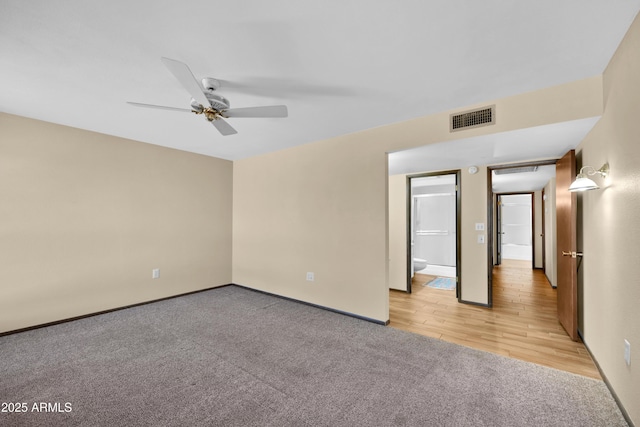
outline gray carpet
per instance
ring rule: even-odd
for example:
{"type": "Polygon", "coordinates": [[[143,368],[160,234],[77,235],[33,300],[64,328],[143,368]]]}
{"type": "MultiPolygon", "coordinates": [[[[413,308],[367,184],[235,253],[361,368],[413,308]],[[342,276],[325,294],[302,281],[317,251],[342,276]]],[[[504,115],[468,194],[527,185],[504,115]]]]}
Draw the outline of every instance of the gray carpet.
{"type": "Polygon", "coordinates": [[[1,426],[201,426],[627,426],[606,386],[599,381],[423,337],[234,286],[230,286],[0,338],[0,402],[27,403],[27,413],[0,413],[1,426]],[[34,412],[42,401],[50,412],[34,412]]]}

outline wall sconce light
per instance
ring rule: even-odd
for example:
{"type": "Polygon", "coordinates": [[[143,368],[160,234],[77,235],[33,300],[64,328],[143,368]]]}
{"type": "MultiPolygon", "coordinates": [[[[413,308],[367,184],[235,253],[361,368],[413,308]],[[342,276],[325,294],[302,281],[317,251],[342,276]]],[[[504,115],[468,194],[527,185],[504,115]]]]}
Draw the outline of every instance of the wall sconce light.
{"type": "Polygon", "coordinates": [[[609,166],[606,162],[600,169],[596,170],[590,166],[585,166],[581,168],[579,173],[576,177],[575,181],[571,184],[568,190],[571,192],[579,192],[591,190],[599,189],[599,187],[594,181],[587,177],[598,174],[604,178],[608,175],[609,171],[609,166]]]}

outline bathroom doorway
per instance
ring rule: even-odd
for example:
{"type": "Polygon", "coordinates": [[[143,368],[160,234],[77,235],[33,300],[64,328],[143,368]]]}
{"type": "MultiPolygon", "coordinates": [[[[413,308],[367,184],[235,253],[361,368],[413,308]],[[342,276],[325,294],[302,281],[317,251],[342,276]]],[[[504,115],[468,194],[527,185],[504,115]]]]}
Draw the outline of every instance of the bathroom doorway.
{"type": "Polygon", "coordinates": [[[460,171],[450,171],[448,172],[419,174],[407,176],[407,250],[407,292],[410,293],[413,280],[416,275],[432,276],[451,280],[455,283],[456,297],[460,295],[459,273],[460,269],[460,217],[459,213],[460,199],[459,191],[460,171]]]}
{"type": "Polygon", "coordinates": [[[501,194],[497,195],[497,204],[496,208],[497,218],[497,249],[498,253],[496,265],[500,265],[503,259],[520,260],[533,262],[533,199],[534,193],[524,193],[522,194],[501,194]]]}

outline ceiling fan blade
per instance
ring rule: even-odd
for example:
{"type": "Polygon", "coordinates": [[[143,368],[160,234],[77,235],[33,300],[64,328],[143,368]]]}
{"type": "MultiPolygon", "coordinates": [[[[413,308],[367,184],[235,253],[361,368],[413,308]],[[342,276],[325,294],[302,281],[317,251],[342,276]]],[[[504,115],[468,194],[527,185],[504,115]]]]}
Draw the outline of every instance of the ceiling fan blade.
{"type": "Polygon", "coordinates": [[[139,107],[170,110],[176,111],[187,112],[192,112],[194,111],[190,109],[178,108],[174,107],[164,106],[157,105],[132,102],[127,101],[128,104],[139,107]]]}
{"type": "Polygon", "coordinates": [[[204,94],[200,85],[195,78],[187,65],[179,61],[163,57],[161,59],[163,63],[195,100],[202,105],[206,107],[211,106],[204,94]]]}
{"type": "Polygon", "coordinates": [[[216,128],[223,136],[229,136],[227,135],[237,134],[237,132],[234,128],[221,118],[217,118],[219,119],[214,120],[211,122],[216,128]]]}
{"type": "Polygon", "coordinates": [[[286,105],[277,105],[275,106],[247,107],[248,108],[236,108],[223,111],[222,115],[227,118],[245,117],[248,118],[284,118],[288,117],[288,111],[286,105]]]}

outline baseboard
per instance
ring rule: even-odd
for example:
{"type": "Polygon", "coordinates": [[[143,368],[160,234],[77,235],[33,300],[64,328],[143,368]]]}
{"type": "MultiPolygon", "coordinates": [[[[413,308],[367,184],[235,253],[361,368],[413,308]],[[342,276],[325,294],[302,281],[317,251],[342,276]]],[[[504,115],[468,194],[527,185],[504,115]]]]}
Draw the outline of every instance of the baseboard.
{"type": "Polygon", "coordinates": [[[14,330],[4,332],[0,332],[0,337],[19,333],[65,323],[100,315],[135,307],[162,301],[198,293],[208,291],[214,289],[234,285],[232,284],[225,284],[223,285],[215,286],[207,288],[175,295],[124,306],[114,308],[101,311],[59,320],[31,326],[14,330]]]}
{"type": "Polygon", "coordinates": [[[344,315],[362,320],[373,323],[386,326],[390,323],[390,320],[383,321],[355,314],[312,303],[284,296],[261,290],[238,284],[232,284],[233,286],[237,286],[241,288],[256,292],[286,300],[295,302],[332,312],[344,315]]]}
{"type": "Polygon", "coordinates": [[[546,275],[546,270],[544,273],[547,280],[551,288],[552,287],[553,289],[557,289],[557,286],[554,286],[551,281],[547,274],[546,275]]]}
{"type": "Polygon", "coordinates": [[[221,285],[198,290],[152,300],[114,308],[97,312],[87,314],[45,323],[0,333],[0,337],[47,327],[104,314],[157,302],[194,294],[228,286],[237,286],[249,290],[288,300],[300,303],[355,318],[382,325],[388,325],[390,320],[382,321],[375,319],[315,304],[283,296],[255,289],[245,286],[232,283],[221,285]]]}
{"type": "Polygon", "coordinates": [[[630,427],[635,427],[635,426],[629,415],[621,402],[611,384],[604,373],[600,365],[597,360],[594,356],[589,347],[584,339],[582,334],[580,330],[578,330],[578,334],[590,356],[594,362],[605,384],[609,390],[616,403],[629,426],[630,427]]]}

